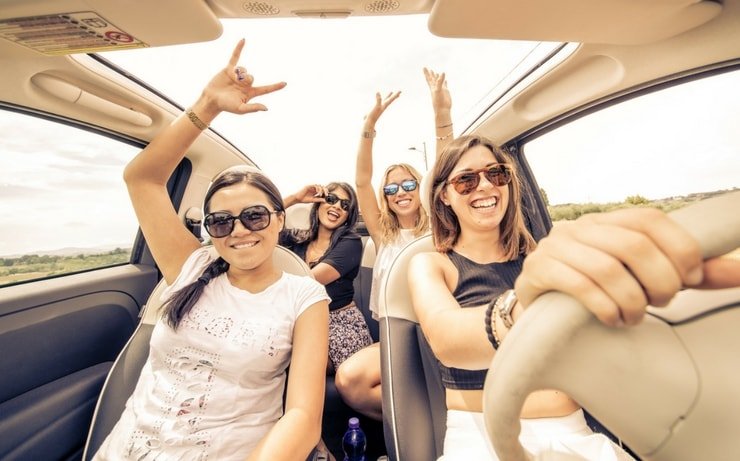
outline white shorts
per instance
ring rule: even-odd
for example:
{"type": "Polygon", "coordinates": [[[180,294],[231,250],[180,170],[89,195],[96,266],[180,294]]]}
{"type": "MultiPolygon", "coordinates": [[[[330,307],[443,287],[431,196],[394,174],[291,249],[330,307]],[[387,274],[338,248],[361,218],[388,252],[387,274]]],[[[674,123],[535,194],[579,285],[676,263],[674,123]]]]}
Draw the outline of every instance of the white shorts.
{"type": "MultiPolygon", "coordinates": [[[[632,457],[603,434],[595,433],[587,426],[582,409],[563,417],[528,419],[521,419],[521,433],[519,439],[526,450],[538,460],[548,459],[547,454],[553,452],[570,455],[568,458],[558,457],[560,459],[578,461],[588,460],[609,461],[635,461],[632,457]]],[[[444,454],[438,461],[498,460],[487,434],[482,413],[453,410],[447,410],[447,426],[444,443],[444,454]]]]}

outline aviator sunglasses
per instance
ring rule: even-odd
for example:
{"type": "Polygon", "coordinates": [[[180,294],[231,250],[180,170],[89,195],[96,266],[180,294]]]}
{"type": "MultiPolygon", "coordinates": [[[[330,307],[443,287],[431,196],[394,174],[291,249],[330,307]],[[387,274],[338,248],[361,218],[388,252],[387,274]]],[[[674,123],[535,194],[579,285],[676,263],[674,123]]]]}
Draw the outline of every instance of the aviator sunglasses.
{"type": "Polygon", "coordinates": [[[245,208],[241,211],[238,216],[234,216],[227,212],[213,212],[205,216],[204,221],[204,226],[207,232],[211,237],[218,238],[224,237],[230,234],[234,230],[235,220],[239,220],[245,228],[251,231],[259,231],[268,227],[271,221],[271,215],[278,211],[271,211],[266,207],[262,205],[256,205],[245,208]]]}
{"type": "Polygon", "coordinates": [[[462,195],[466,195],[471,193],[480,185],[480,173],[483,173],[488,181],[495,186],[500,187],[511,183],[511,168],[507,165],[499,164],[472,171],[462,173],[448,180],[446,183],[452,185],[457,192],[462,195]]]}
{"type": "MultiPolygon", "coordinates": [[[[410,192],[416,189],[418,184],[416,180],[412,179],[410,180],[405,180],[400,184],[400,188],[407,192],[410,192]]],[[[399,191],[399,184],[392,183],[383,187],[383,191],[385,195],[390,196],[397,194],[399,191]]]]}
{"type": "Polygon", "coordinates": [[[340,199],[336,194],[330,193],[325,196],[325,202],[331,205],[335,205],[338,201],[342,210],[348,211],[350,206],[350,199],[340,199]]]}

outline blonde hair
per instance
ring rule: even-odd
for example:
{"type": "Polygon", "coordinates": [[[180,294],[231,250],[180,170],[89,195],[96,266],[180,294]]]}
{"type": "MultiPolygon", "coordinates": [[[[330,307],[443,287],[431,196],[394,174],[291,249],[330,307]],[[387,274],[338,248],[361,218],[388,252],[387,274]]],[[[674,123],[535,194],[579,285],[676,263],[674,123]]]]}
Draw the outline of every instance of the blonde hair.
{"type": "MultiPolygon", "coordinates": [[[[388,205],[388,198],[384,193],[383,189],[387,182],[389,174],[394,170],[399,168],[404,170],[412,176],[417,182],[417,191],[421,193],[420,189],[422,176],[415,168],[408,164],[402,163],[390,165],[384,172],[379,190],[380,199],[379,204],[380,214],[381,242],[386,244],[395,240],[398,236],[400,232],[400,226],[398,218],[388,205]]],[[[420,205],[417,218],[413,231],[415,238],[424,234],[429,231],[429,217],[424,207],[420,205]]]]}

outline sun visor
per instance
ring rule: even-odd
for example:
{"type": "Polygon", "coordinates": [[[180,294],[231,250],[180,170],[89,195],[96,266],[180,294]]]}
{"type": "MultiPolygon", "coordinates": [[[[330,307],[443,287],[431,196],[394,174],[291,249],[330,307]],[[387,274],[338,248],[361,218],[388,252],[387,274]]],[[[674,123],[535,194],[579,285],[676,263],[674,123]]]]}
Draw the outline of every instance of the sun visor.
{"type": "Polygon", "coordinates": [[[591,43],[629,45],[654,42],[675,36],[703,24],[719,14],[723,7],[718,1],[694,0],[663,0],[659,1],[625,0],[502,0],[437,0],[431,11],[428,26],[433,34],[444,37],[591,43]]]}
{"type": "MultiPolygon", "coordinates": [[[[4,7],[0,13],[0,38],[13,42],[20,46],[48,55],[59,55],[77,53],[86,53],[207,41],[218,38],[222,32],[222,26],[219,20],[202,0],[161,0],[146,2],[146,8],[133,8],[130,2],[115,0],[95,1],[49,1],[27,2],[17,7],[4,7]],[[149,16],[150,20],[142,20],[143,15],[149,16]]],[[[144,1],[135,3],[144,6],[144,1]]]]}

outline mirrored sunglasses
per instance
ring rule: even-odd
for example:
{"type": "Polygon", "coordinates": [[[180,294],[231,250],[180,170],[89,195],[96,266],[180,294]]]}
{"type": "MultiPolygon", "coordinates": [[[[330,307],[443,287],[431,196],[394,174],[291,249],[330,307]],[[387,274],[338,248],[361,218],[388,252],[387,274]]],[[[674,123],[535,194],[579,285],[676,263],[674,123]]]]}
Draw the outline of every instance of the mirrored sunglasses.
{"type": "Polygon", "coordinates": [[[204,226],[208,234],[212,237],[217,238],[221,238],[231,234],[234,228],[235,222],[238,219],[245,228],[251,231],[259,231],[268,227],[271,221],[271,215],[278,211],[271,211],[266,207],[262,205],[256,205],[245,208],[241,211],[238,216],[234,216],[227,212],[213,212],[205,216],[204,221],[204,226]]]}
{"type": "Polygon", "coordinates": [[[325,196],[325,202],[331,205],[335,205],[338,201],[342,210],[348,211],[350,206],[350,199],[340,199],[336,194],[330,193],[325,196]]]}
{"type": "Polygon", "coordinates": [[[462,195],[466,195],[471,193],[478,188],[480,181],[480,174],[483,173],[487,180],[495,186],[500,187],[509,184],[512,178],[511,169],[508,165],[502,164],[462,173],[448,180],[446,184],[452,185],[457,192],[462,195]]]}
{"type": "Polygon", "coordinates": [[[389,196],[394,195],[398,193],[400,188],[407,192],[411,192],[417,188],[418,183],[415,179],[403,181],[400,185],[396,183],[391,183],[383,187],[384,194],[389,196]]]}

